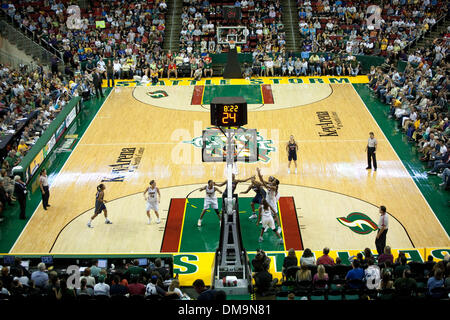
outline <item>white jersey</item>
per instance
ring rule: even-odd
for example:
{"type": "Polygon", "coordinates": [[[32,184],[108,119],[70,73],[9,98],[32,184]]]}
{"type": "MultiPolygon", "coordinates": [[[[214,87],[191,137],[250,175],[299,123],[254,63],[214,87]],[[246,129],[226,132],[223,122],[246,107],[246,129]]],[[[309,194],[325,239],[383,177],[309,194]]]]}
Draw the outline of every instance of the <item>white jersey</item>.
{"type": "Polygon", "coordinates": [[[215,186],[214,186],[211,188],[208,187],[208,184],[205,189],[206,193],[204,200],[204,209],[208,209],[210,208],[214,209],[218,209],[218,203],[217,198],[215,192],[215,186]]]}
{"type": "Polygon", "coordinates": [[[262,207],[261,208],[261,217],[262,227],[265,228],[269,228],[273,230],[275,229],[275,226],[273,218],[270,207],[266,210],[262,207]]]}
{"type": "Polygon", "coordinates": [[[279,193],[275,190],[269,189],[268,195],[267,197],[267,201],[272,207],[275,211],[277,214],[278,210],[278,206],[277,203],[280,197],[279,193]]]}
{"type": "Polygon", "coordinates": [[[156,186],[155,188],[150,188],[149,186],[148,191],[148,197],[147,201],[150,202],[157,202],[157,190],[156,186]]]}
{"type": "Polygon", "coordinates": [[[207,187],[209,186],[207,185],[205,190],[206,192],[206,198],[212,199],[216,199],[215,188],[214,184],[212,188],[207,187]]]}
{"type": "Polygon", "coordinates": [[[272,217],[271,211],[270,206],[266,211],[263,207],[261,213],[261,217],[264,218],[272,217]]]}

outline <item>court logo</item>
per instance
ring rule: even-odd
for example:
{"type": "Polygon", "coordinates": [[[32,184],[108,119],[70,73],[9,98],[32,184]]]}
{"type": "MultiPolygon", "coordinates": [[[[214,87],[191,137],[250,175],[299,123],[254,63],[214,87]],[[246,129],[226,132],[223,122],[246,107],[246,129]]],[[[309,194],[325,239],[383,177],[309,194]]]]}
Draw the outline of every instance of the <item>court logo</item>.
{"type": "MultiPolygon", "coordinates": [[[[227,142],[225,137],[219,129],[214,127],[210,127],[206,129],[217,130],[217,134],[208,136],[208,142],[206,145],[206,153],[212,155],[217,154],[221,156],[227,142]]],[[[257,138],[258,160],[259,161],[266,163],[271,160],[270,153],[276,151],[276,149],[273,145],[273,140],[266,139],[257,132],[257,138]]],[[[191,139],[190,141],[183,141],[183,143],[191,144],[195,147],[202,148],[203,146],[202,136],[191,139]]],[[[241,136],[236,138],[238,144],[243,143],[246,138],[245,133],[241,136]]],[[[245,150],[240,155],[245,155],[250,153],[250,150],[245,150]]]]}
{"type": "Polygon", "coordinates": [[[138,169],[145,149],[133,147],[134,148],[122,148],[122,149],[115,163],[110,165],[111,169],[110,175],[106,177],[103,177],[102,182],[123,182],[126,178],[132,174],[138,169]]]}
{"type": "Polygon", "coordinates": [[[168,96],[168,93],[166,91],[162,90],[159,90],[155,91],[147,92],[147,95],[152,98],[158,99],[163,98],[168,96]]]}
{"type": "Polygon", "coordinates": [[[378,230],[377,224],[371,220],[368,216],[362,213],[358,212],[352,212],[346,217],[342,217],[336,218],[340,223],[347,227],[352,231],[358,234],[364,235],[369,234],[374,231],[378,230]]]}
{"type": "Polygon", "coordinates": [[[340,130],[343,126],[342,122],[339,117],[337,113],[338,112],[332,112],[331,114],[327,111],[320,111],[315,113],[318,119],[319,123],[315,124],[321,127],[321,132],[318,132],[318,133],[320,137],[333,136],[338,136],[338,130],[340,130]]]}

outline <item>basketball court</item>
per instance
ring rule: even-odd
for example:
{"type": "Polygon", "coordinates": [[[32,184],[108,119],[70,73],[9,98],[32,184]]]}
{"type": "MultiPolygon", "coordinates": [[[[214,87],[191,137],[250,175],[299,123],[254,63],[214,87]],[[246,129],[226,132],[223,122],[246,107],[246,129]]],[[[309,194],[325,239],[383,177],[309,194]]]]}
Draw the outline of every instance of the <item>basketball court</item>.
{"type": "MultiPolygon", "coordinates": [[[[104,253],[215,252],[219,239],[219,222],[214,211],[206,213],[202,227],[197,227],[197,220],[203,208],[204,192],[197,191],[210,179],[220,183],[226,180],[224,163],[202,163],[201,139],[203,130],[210,127],[209,103],[214,96],[242,96],[249,102],[248,128],[257,128],[259,157],[256,163],[238,163],[236,167],[237,179],[243,179],[255,174],[258,166],[266,178],[271,174],[280,180],[279,214],[284,242],[279,245],[270,230],[264,236],[264,242],[258,243],[260,226],[248,218],[251,214],[250,202],[254,192],[240,194],[239,211],[244,246],[249,252],[261,248],[270,251],[284,251],[290,248],[319,250],[328,245],[332,250],[374,248],[380,205],[386,205],[390,220],[387,244],[394,248],[449,247],[450,241],[448,235],[352,84],[316,80],[311,82],[285,79],[269,83],[265,80],[240,80],[236,83],[215,78],[195,82],[187,80],[163,81],[156,86],[128,85],[117,87],[112,91],[51,185],[51,208],[47,212],[39,206],[13,247],[10,253],[104,253]],[[161,224],[147,224],[143,192],[153,178],[161,192],[160,212],[161,224]],[[114,223],[108,226],[101,215],[95,218],[92,230],[85,225],[93,214],[96,186],[104,182],[109,219],[114,223]],[[368,171],[365,149],[370,130],[378,140],[378,171],[368,171]],[[298,173],[288,173],[286,144],[292,134],[299,145],[298,173]]],[[[238,184],[237,193],[247,190],[248,183],[238,184]]]]}

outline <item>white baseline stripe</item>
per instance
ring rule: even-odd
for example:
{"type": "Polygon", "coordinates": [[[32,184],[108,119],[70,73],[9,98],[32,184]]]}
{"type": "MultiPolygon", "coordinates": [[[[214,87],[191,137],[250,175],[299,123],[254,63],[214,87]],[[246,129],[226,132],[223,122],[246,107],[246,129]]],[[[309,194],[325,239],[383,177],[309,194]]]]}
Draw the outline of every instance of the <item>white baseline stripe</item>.
{"type": "MultiPolygon", "coordinates": [[[[419,193],[422,197],[429,208],[434,215],[437,221],[444,231],[446,234],[446,231],[441,222],[437,217],[434,211],[431,207],[414,180],[398,155],[396,151],[389,140],[387,138],[383,131],[375,119],[363,100],[362,99],[352,84],[349,85],[352,87],[356,94],[359,98],[369,114],[372,118],[378,127],[389,144],[399,160],[404,169],[408,174],[408,176],[412,181],[414,185],[417,189],[419,193]]],[[[447,233],[447,238],[450,239],[449,235],[447,233]]]]}

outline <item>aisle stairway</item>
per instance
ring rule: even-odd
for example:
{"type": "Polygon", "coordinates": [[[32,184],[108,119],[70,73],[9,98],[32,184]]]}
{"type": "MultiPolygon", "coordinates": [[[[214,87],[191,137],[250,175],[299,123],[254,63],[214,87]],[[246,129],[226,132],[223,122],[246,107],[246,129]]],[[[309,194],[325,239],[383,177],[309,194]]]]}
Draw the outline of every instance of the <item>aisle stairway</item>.
{"type": "Polygon", "coordinates": [[[177,52],[179,50],[181,25],[181,20],[180,18],[182,10],[182,0],[171,0],[168,4],[168,10],[167,17],[166,21],[165,38],[163,46],[163,50],[167,52],[169,49],[173,52],[177,52]]]}
{"type": "Polygon", "coordinates": [[[301,39],[298,26],[297,6],[295,0],[282,0],[282,20],[286,34],[286,47],[287,51],[299,51],[301,43],[301,39]]]}
{"type": "Polygon", "coordinates": [[[446,19],[444,18],[443,20],[439,22],[435,28],[432,28],[430,32],[429,32],[421,39],[414,45],[409,48],[408,53],[413,52],[419,48],[423,48],[428,46],[437,38],[441,36],[441,34],[445,33],[447,29],[450,24],[448,18],[446,19]]]}

